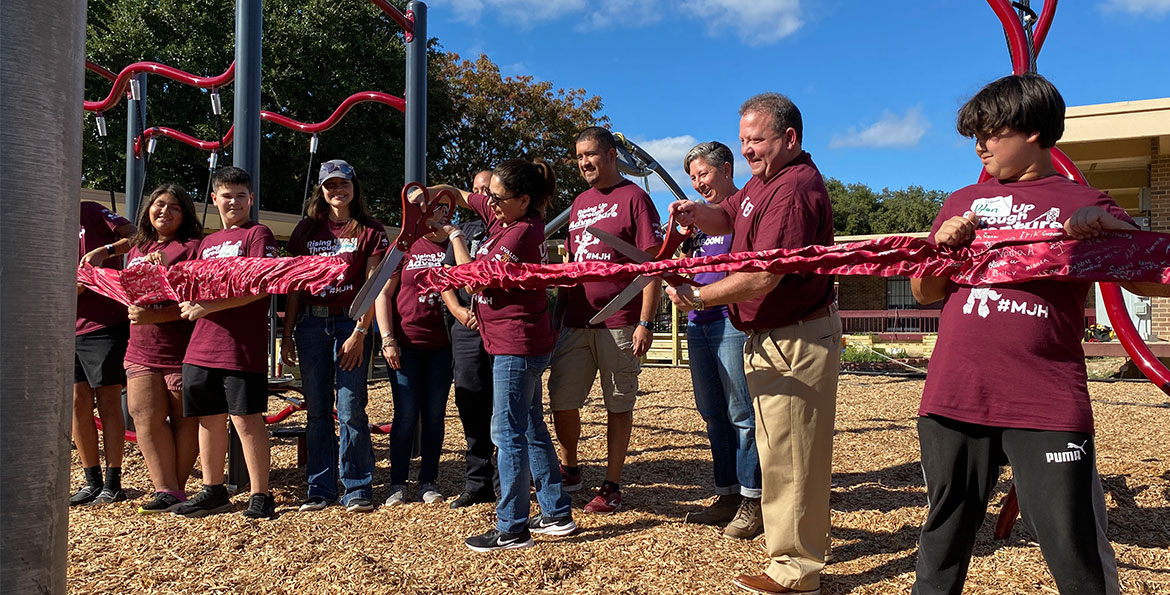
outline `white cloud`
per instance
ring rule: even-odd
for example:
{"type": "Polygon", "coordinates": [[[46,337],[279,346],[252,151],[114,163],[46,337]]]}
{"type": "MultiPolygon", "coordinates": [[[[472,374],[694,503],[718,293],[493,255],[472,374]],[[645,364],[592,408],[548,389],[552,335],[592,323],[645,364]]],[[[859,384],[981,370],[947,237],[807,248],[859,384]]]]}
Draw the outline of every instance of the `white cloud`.
{"type": "Polygon", "coordinates": [[[454,20],[461,22],[472,23],[478,22],[483,10],[483,0],[447,0],[443,2],[440,0],[437,7],[443,7],[450,11],[454,16],[454,20]]]}
{"type": "Polygon", "coordinates": [[[661,20],[664,12],[659,6],[659,0],[644,0],[632,3],[625,0],[602,0],[593,5],[583,17],[583,20],[574,28],[578,31],[603,30],[612,28],[616,25],[633,28],[651,25],[661,20]]]}
{"type": "Polygon", "coordinates": [[[683,11],[698,19],[707,23],[709,36],[724,37],[728,29],[732,29],[742,43],[751,46],[760,46],[773,43],[797,31],[803,24],[801,13],[800,0],[685,0],[681,6],[683,11]]]}
{"type": "Polygon", "coordinates": [[[1138,15],[1146,15],[1158,17],[1166,15],[1170,10],[1170,0],[1106,0],[1101,6],[1102,10],[1122,12],[1138,15]]]}
{"type": "MultiPolygon", "coordinates": [[[[692,199],[698,198],[698,194],[692,189],[689,176],[683,168],[683,160],[687,152],[701,141],[689,134],[680,136],[646,140],[629,135],[630,139],[640,146],[664,167],[686,196],[692,199]]],[[[656,173],[644,178],[649,181],[649,191],[660,203],[674,200],[674,196],[656,173]]],[[[735,160],[733,164],[736,179],[741,186],[750,176],[750,170],[746,162],[738,153],[738,143],[726,143],[732,150],[735,160]]],[[[627,176],[640,186],[644,186],[643,178],[627,176]]]]}
{"type": "Polygon", "coordinates": [[[501,23],[524,29],[543,22],[555,20],[569,13],[578,12],[586,7],[586,0],[435,0],[436,7],[451,11],[455,16],[455,20],[473,24],[479,23],[485,11],[489,12],[501,23]]]}
{"type": "Polygon", "coordinates": [[[916,146],[930,126],[923,115],[920,106],[908,109],[904,117],[900,117],[889,111],[884,112],[882,118],[875,123],[863,129],[851,128],[844,134],[834,135],[828,148],[850,147],[905,148],[916,146]]]}

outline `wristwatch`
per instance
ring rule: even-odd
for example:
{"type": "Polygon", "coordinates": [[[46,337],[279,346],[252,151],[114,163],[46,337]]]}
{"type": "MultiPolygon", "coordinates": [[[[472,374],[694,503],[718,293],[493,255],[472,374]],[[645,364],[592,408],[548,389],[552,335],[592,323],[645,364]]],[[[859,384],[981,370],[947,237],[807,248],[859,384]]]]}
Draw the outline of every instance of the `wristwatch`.
{"type": "Polygon", "coordinates": [[[639,320],[638,325],[647,329],[652,332],[655,330],[653,321],[639,320]]]}
{"type": "Polygon", "coordinates": [[[703,310],[707,308],[702,299],[700,292],[701,288],[695,288],[693,291],[692,305],[693,304],[695,310],[703,310]]]}

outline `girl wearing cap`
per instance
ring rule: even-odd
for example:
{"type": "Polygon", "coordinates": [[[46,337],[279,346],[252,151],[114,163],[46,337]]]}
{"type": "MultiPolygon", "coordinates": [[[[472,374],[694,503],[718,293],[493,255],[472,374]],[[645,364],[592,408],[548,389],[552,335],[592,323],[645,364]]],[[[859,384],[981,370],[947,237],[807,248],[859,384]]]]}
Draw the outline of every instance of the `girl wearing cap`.
{"type": "MultiPolygon", "coordinates": [[[[448,233],[438,230],[414,241],[399,269],[387,284],[376,304],[382,340],[382,353],[389,365],[394,412],[390,436],[390,492],[386,501],[386,506],[396,506],[407,502],[406,487],[412,450],[421,427],[420,463],[418,478],[420,499],[427,504],[443,502],[444,497],[437,487],[439,461],[444,434],[446,404],[452,382],[452,349],[443,312],[443,299],[438,292],[421,292],[417,276],[430,268],[442,266],[448,248],[448,233]]],[[[452,205],[440,206],[440,218],[445,221],[452,205]]]]}
{"type": "MultiPolygon", "coordinates": [[[[497,446],[501,493],[497,506],[497,522],[495,528],[466,540],[467,547],[480,552],[528,547],[534,543],[530,534],[571,535],[577,528],[571,516],[571,497],[561,489],[562,478],[552,440],[543,418],[540,377],[548,364],[556,341],[549,314],[547,294],[544,290],[486,289],[475,295],[474,306],[486,349],[493,357],[493,389],[492,441],[497,446]],[[529,517],[529,477],[535,489],[542,514],[529,517]]],[[[475,260],[540,263],[548,262],[542,213],[555,189],[555,173],[548,162],[513,159],[500,164],[493,172],[488,195],[461,193],[468,206],[489,224],[488,237],[474,255],[475,260]]],[[[473,260],[462,237],[448,225],[457,262],[463,264],[473,260]]]]}
{"type": "MultiPolygon", "coordinates": [[[[182,363],[195,323],[181,318],[178,303],[170,302],[143,307],[128,306],[128,317],[130,322],[129,341],[124,360],[127,379],[127,404],[137,432],[137,442],[148,469],[154,492],[151,500],[139,508],[139,514],[153,514],[171,511],[186,500],[184,487],[193,468],[198,452],[198,419],[183,417],[182,396],[182,363]]],[[[141,208],[127,258],[127,267],[148,263],[168,266],[197,257],[203,230],[191,198],[185,188],[168,182],[156,188],[141,208]]]]}
{"type": "Polygon", "coordinates": [[[307,216],[293,230],[286,248],[294,255],[337,256],[349,264],[340,283],[317,294],[298,292],[288,294],[281,350],[282,359],[293,366],[299,363],[307,413],[307,498],[298,510],[302,512],[320,510],[339,499],[349,512],[369,512],[374,509],[372,489],[374,462],[367,413],[367,369],[372,347],[369,331],[373,321],[373,307],[355,322],[345,312],[363,283],[385,255],[389,245],[383,226],[369,215],[354,169],[344,160],[331,160],[321,164],[318,184],[307,206],[307,216]],[[335,401],[340,431],[340,443],[333,430],[333,411],[335,401]],[[338,479],[344,489],[339,495],[338,479]]]}

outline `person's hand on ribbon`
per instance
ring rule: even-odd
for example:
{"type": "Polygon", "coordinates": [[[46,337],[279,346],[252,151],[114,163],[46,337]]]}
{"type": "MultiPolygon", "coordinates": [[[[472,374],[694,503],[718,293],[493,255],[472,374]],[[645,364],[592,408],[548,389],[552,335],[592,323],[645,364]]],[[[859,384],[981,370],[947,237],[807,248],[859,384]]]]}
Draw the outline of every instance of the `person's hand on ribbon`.
{"type": "Polygon", "coordinates": [[[179,304],[180,310],[180,316],[184,319],[191,321],[195,321],[212,312],[210,310],[197,302],[191,301],[184,301],[179,304]]]}
{"type": "Polygon", "coordinates": [[[968,244],[974,239],[979,223],[979,217],[972,211],[968,211],[962,216],[955,216],[944,222],[934,236],[937,245],[957,248],[968,244]]]}
{"type": "Polygon", "coordinates": [[[1070,236],[1076,239],[1081,240],[1099,236],[1103,231],[1112,230],[1136,230],[1133,226],[1117,218],[1098,206],[1087,206],[1076,210],[1064,224],[1064,230],[1070,236]]]}

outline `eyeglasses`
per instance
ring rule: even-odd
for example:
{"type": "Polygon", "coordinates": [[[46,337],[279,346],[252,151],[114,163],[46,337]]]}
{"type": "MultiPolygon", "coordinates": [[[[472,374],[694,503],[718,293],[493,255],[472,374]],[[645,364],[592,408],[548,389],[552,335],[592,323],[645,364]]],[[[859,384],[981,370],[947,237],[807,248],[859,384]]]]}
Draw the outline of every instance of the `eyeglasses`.
{"type": "Polygon", "coordinates": [[[513,199],[518,198],[517,196],[503,197],[490,193],[486,195],[490,204],[497,204],[513,199]]]}
{"type": "Polygon", "coordinates": [[[348,178],[352,177],[354,173],[354,168],[347,163],[343,163],[323,162],[320,167],[319,178],[335,172],[340,172],[348,178]]]}

